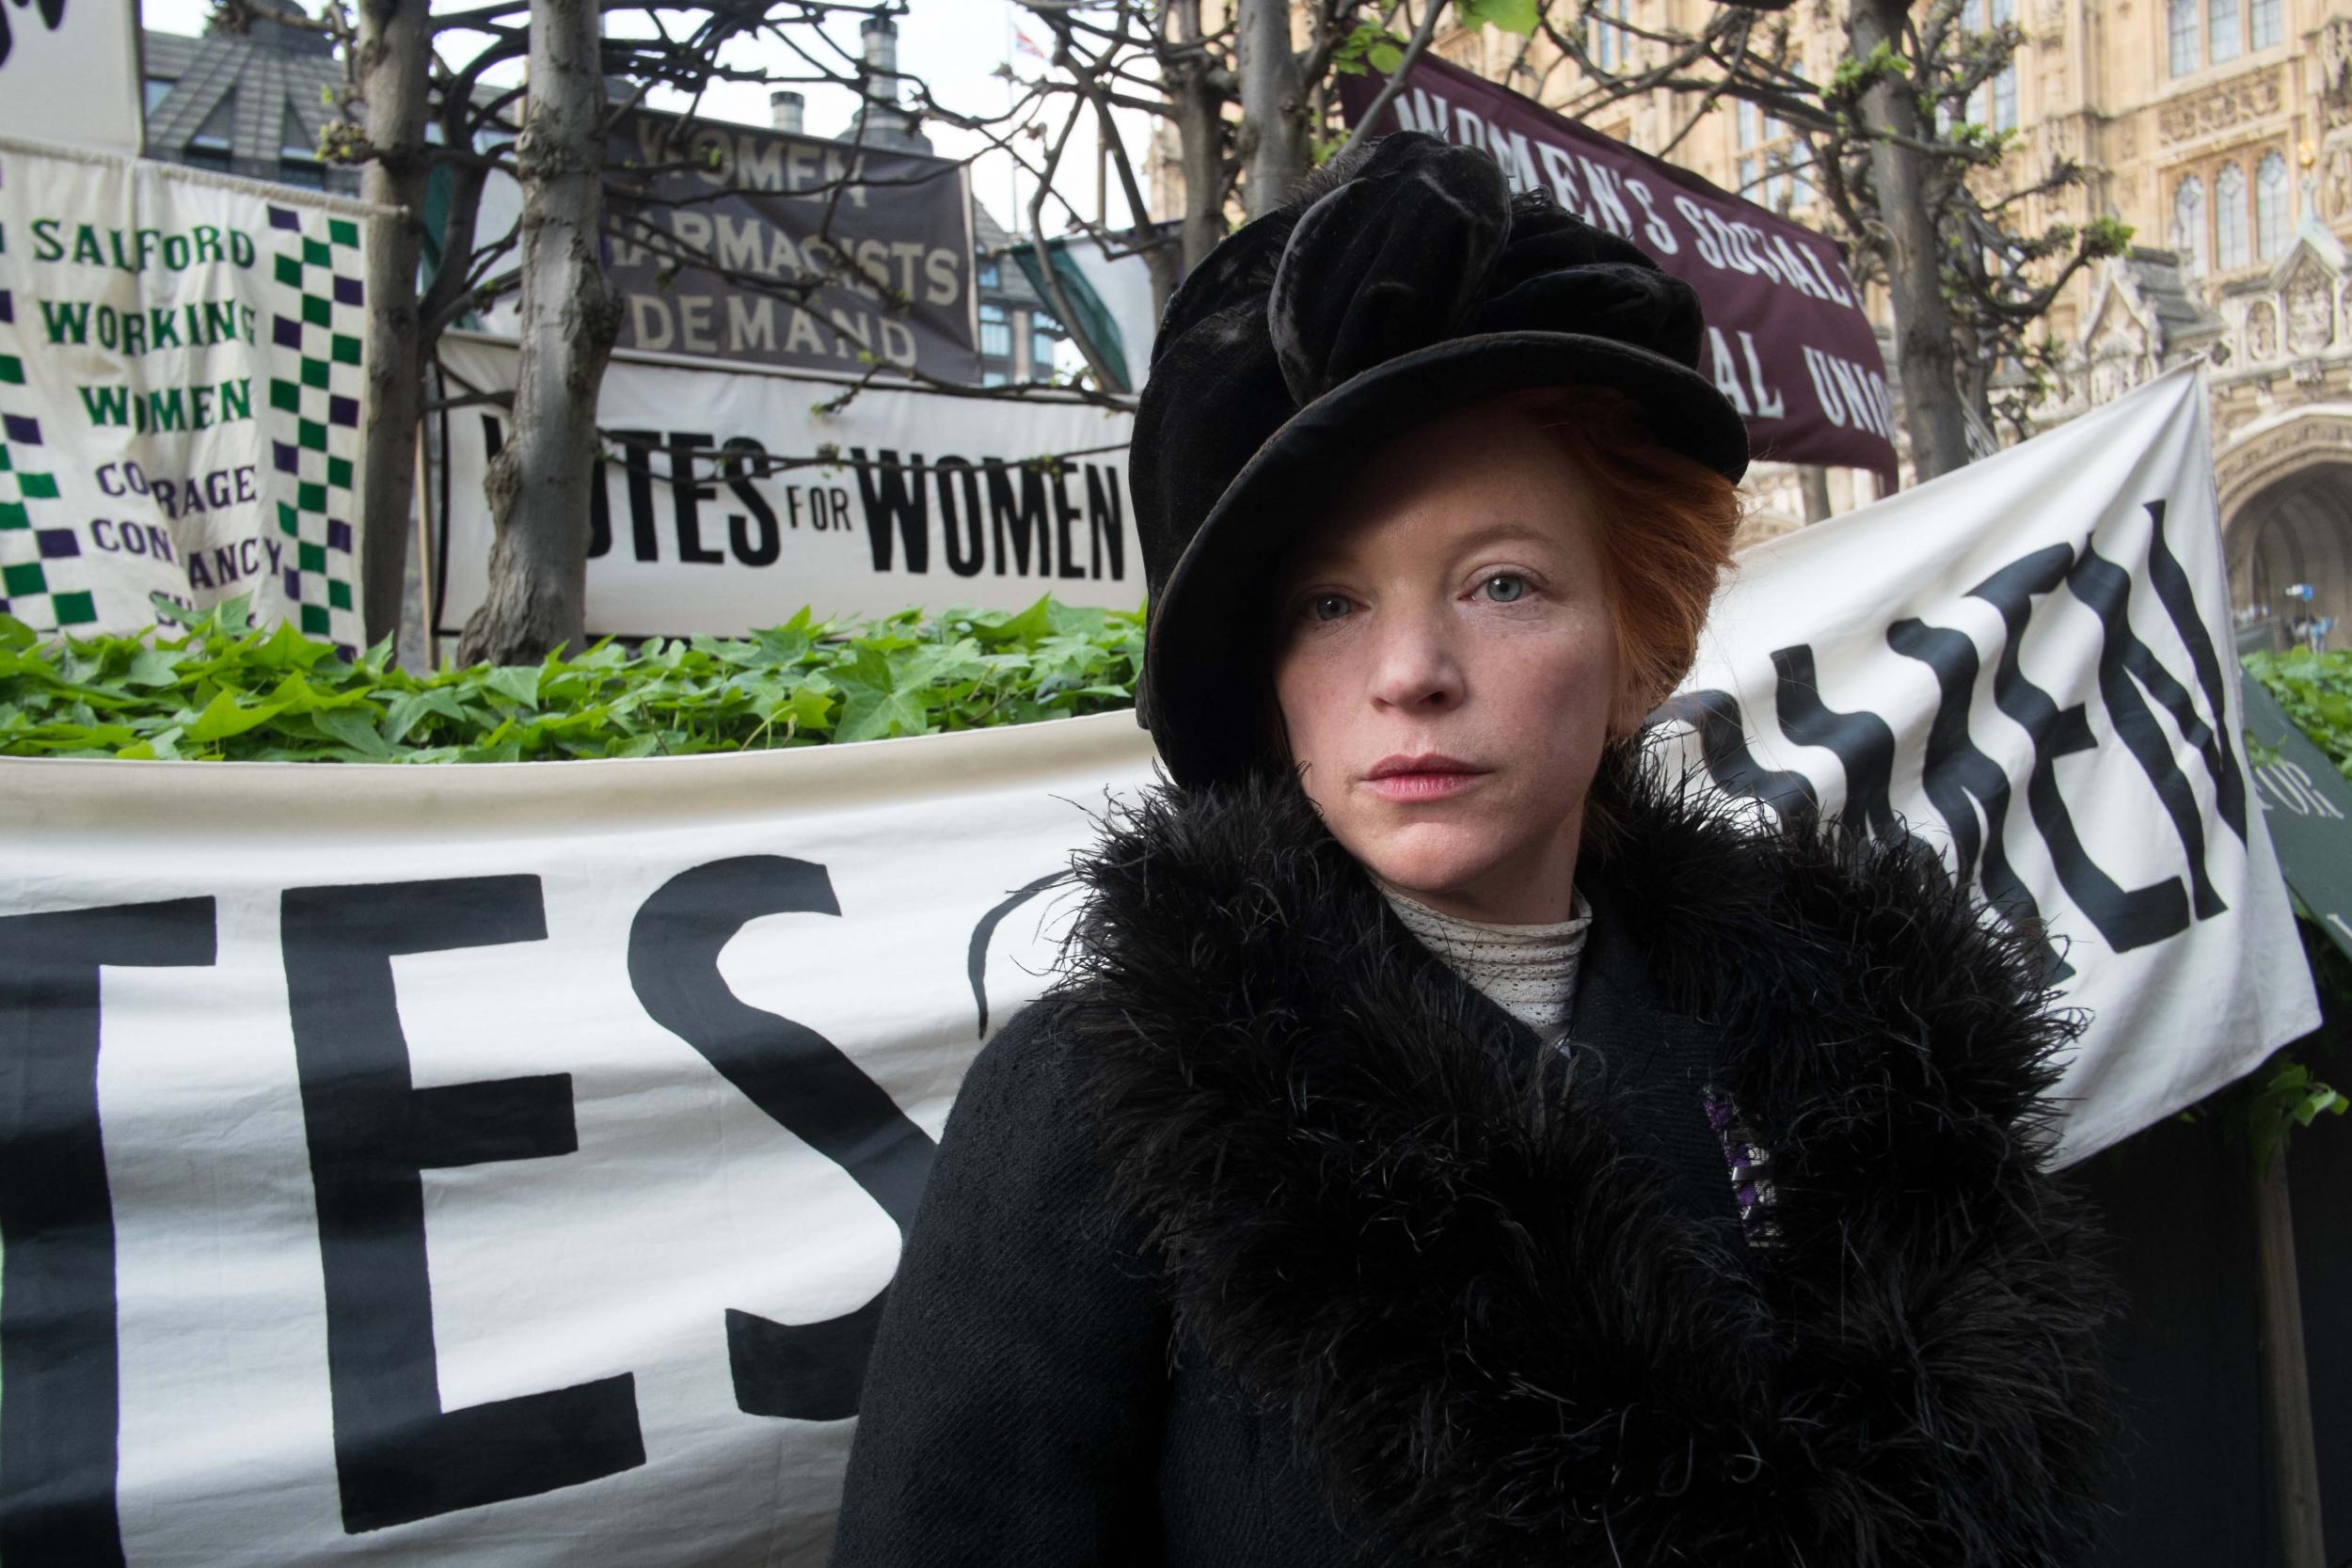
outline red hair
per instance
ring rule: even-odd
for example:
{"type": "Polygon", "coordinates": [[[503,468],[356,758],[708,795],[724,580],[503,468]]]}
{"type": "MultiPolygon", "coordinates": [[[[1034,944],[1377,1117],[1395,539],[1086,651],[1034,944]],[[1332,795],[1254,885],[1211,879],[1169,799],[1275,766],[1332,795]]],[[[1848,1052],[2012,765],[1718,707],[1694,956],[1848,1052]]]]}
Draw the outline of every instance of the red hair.
{"type": "Polygon", "coordinates": [[[1608,390],[1542,388],[1496,400],[1494,409],[1529,415],[1574,464],[1608,575],[1621,689],[1609,723],[1610,739],[1629,739],[1654,707],[1673,692],[1696,658],[1697,641],[1730,554],[1742,506],[1737,487],[1718,472],[1661,444],[1649,431],[1637,404],[1625,395],[1608,390]]]}

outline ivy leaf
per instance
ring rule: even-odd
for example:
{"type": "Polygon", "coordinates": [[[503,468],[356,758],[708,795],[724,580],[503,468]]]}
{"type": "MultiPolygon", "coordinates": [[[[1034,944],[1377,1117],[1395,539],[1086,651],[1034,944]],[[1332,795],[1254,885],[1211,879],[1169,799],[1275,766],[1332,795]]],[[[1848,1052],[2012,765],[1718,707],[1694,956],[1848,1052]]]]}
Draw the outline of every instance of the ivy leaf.
{"type": "Polygon", "coordinates": [[[171,686],[179,681],[178,659],[170,653],[157,648],[139,648],[121,682],[126,686],[146,689],[171,686]]]}
{"type": "Polygon", "coordinates": [[[974,635],[983,643],[1001,643],[1010,641],[1029,641],[1051,634],[1054,629],[1050,611],[1051,598],[1041,598],[1019,613],[996,612],[973,616],[972,621],[974,635]]]}
{"type": "Polygon", "coordinates": [[[977,644],[970,640],[960,640],[950,644],[923,646],[892,661],[894,684],[909,687],[923,687],[977,679],[988,671],[981,659],[977,644]]]}
{"type": "Polygon", "coordinates": [[[405,692],[394,697],[389,706],[382,732],[384,739],[396,746],[405,740],[421,721],[429,715],[441,717],[458,724],[468,721],[468,712],[455,692],[448,689],[435,689],[423,691],[405,692]]]}
{"type": "Polygon", "coordinates": [[[198,743],[211,742],[243,734],[271,720],[288,705],[280,703],[257,705],[249,707],[240,705],[231,691],[222,689],[194,721],[185,727],[185,738],[198,743]]]}
{"type": "Polygon", "coordinates": [[[838,741],[854,741],[930,733],[928,691],[888,691],[884,692],[861,692],[851,697],[845,707],[842,722],[834,737],[838,741]]]}
{"type": "Polygon", "coordinates": [[[787,705],[770,717],[785,721],[793,734],[821,734],[831,726],[834,697],[829,691],[812,683],[803,683],[794,689],[787,705]]]}
{"type": "Polygon", "coordinates": [[[318,710],[310,716],[311,723],[318,729],[372,760],[392,761],[396,751],[380,734],[374,721],[361,712],[347,707],[318,710]]]}
{"type": "Polygon", "coordinates": [[[502,666],[491,668],[485,677],[485,683],[490,689],[517,705],[536,711],[539,705],[539,690],[543,669],[535,666],[502,666]]]}

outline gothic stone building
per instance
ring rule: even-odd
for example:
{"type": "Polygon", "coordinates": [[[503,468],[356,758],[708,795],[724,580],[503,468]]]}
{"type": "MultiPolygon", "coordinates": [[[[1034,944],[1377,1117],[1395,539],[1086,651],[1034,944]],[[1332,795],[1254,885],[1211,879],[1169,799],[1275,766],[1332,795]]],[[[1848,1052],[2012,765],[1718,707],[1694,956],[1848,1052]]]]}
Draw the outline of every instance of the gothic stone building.
{"type": "MultiPolygon", "coordinates": [[[[2048,318],[2067,362],[2045,420],[2062,420],[2195,356],[2208,360],[2222,516],[2241,622],[2255,627],[2300,610],[2283,595],[2296,583],[2315,589],[2312,610],[2338,622],[2330,642],[2352,647],[2352,13],[2342,0],[1967,0],[1964,20],[1981,26],[2014,21],[2027,38],[2010,68],[1973,104],[1973,118],[2023,134],[2015,167],[2037,171],[2057,156],[2079,160],[2088,178],[2026,214],[2028,229],[2112,214],[2136,229],[2135,251],[2078,277],[2048,318]]],[[[1721,103],[1674,146],[1673,160],[1816,227],[1829,227],[1796,142],[1780,123],[1748,106],[1721,103]]],[[[1545,45],[1486,30],[1455,29],[1435,40],[1446,58],[1565,110],[1589,95],[1575,65],[1545,45]]],[[[1595,0],[1588,46],[1604,65],[1638,67],[1653,45],[1613,25],[1696,31],[1709,0],[1595,0]]],[[[1659,91],[1590,111],[1593,128],[1652,151],[1665,146],[1701,107],[1693,96],[1659,91]]],[[[1786,14],[1809,73],[1824,80],[1842,51],[1841,8],[1803,0],[1786,14]]],[[[1757,537],[1799,526],[1807,510],[1798,471],[1766,465],[1755,478],[1757,537]]],[[[1869,479],[1833,470],[1828,499],[1837,511],[1872,498],[1869,479]]]]}

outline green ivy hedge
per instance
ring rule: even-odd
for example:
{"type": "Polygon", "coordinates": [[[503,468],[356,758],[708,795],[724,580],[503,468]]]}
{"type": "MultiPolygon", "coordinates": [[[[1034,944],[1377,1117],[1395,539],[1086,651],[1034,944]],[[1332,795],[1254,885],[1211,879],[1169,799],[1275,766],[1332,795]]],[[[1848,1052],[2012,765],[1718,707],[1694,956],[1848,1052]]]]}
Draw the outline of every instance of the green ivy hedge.
{"type": "Polygon", "coordinates": [[[2315,653],[2300,648],[2288,651],[2249,654],[2242,659],[2247,673],[2265,686],[2287,717],[2347,775],[2352,779],[2352,651],[2315,653]]]}
{"type": "Polygon", "coordinates": [[[447,668],[421,676],[393,666],[386,644],[349,663],[288,625],[256,627],[242,598],[193,616],[157,599],[167,624],[136,635],[101,636],[44,645],[24,624],[0,613],[0,754],[201,760],[454,763],[691,754],[910,736],[1086,714],[1131,705],[1142,651],[1142,614],[1066,606],[1045,598],[1018,612],[951,610],[927,618],[916,610],[863,624],[817,622],[806,612],[744,639],[655,640],[630,652],[610,641],[533,666],[447,668]]]}
{"type": "MultiPolygon", "coordinates": [[[[2352,1017],[2352,963],[2297,897],[2298,929],[2323,1009],[2323,1028],[2314,1036],[2281,1053],[2264,1068],[2213,1097],[2217,1102],[2227,1102],[2233,1123],[2244,1128],[2266,1160],[2296,1127],[2309,1127],[2319,1115],[2345,1116],[2352,1100],[2314,1074],[2310,1064],[2323,1053],[2332,1056],[2352,1017]]],[[[2352,652],[2315,653],[2301,648],[2281,652],[2249,654],[2242,659],[2247,674],[2263,685],[2287,716],[2348,778],[2352,778],[2352,652]]]]}

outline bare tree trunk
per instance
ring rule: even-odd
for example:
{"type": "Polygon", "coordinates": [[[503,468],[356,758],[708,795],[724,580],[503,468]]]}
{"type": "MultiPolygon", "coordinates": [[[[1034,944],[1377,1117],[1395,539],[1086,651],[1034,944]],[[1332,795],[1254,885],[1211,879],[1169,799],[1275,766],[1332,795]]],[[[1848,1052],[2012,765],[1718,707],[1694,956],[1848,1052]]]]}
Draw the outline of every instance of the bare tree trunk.
{"type": "Polygon", "coordinates": [[[1834,515],[1834,506],[1829,485],[1827,468],[1818,465],[1808,465],[1801,467],[1801,482],[1805,521],[1808,525],[1825,520],[1834,515]]]}
{"type": "Polygon", "coordinates": [[[1225,236],[1223,126],[1216,96],[1198,79],[1186,87],[1176,88],[1179,109],[1176,117],[1186,204],[1180,232],[1184,271],[1187,276],[1225,236]]]}
{"type": "MultiPolygon", "coordinates": [[[[1161,244],[1144,251],[1152,292],[1152,319],[1155,323],[1164,312],[1170,298],[1181,282],[1184,269],[1179,251],[1161,244]]],[[[1139,368],[1131,366],[1131,372],[1140,376],[1143,372],[1139,368]]],[[[1134,389],[1140,390],[1139,383],[1134,389]]]]}
{"type": "MultiPolygon", "coordinates": [[[[1873,186],[1887,239],[1886,274],[1893,303],[1905,416],[1917,477],[1924,481],[1956,470],[1970,461],[1958,378],[1953,318],[1940,283],[1938,237],[1927,197],[1928,156],[1915,149],[1925,138],[1914,83],[1907,74],[1888,71],[1867,88],[1861,103],[1868,130],[1888,134],[1873,137],[1869,153],[1873,186]]],[[[1852,0],[1849,24],[1851,54],[1857,61],[1871,58],[1883,42],[1900,55],[1906,0],[1852,0]]]]}
{"type": "Polygon", "coordinates": [[[597,252],[602,203],[604,86],[599,58],[599,17],[595,0],[532,0],[527,104],[516,152],[522,189],[519,352],[512,438],[490,467],[485,484],[495,526],[487,597],[468,623],[457,652],[461,662],[533,663],[559,646],[582,647],[590,490],[598,451],[596,420],[598,388],[619,325],[619,301],[603,276],[597,252]]]}
{"type": "Polygon", "coordinates": [[[415,458],[423,379],[418,282],[427,177],[423,140],[432,44],[426,0],[363,0],[358,8],[357,80],[365,108],[364,134],[375,155],[362,169],[360,193],[368,200],[403,209],[399,216],[376,220],[368,257],[367,417],[360,506],[362,610],[366,641],[371,643],[396,634],[400,626],[414,501],[415,458]]]}
{"type": "Polygon", "coordinates": [[[1240,0],[1237,17],[1239,94],[1242,110],[1241,148],[1246,168],[1245,200],[1249,217],[1256,218],[1279,208],[1311,167],[1309,134],[1300,63],[1291,49],[1291,11],[1286,0],[1240,0]]]}
{"type": "Polygon", "coordinates": [[[1214,84],[1205,47],[1200,0],[1169,0],[1164,20],[1168,46],[1163,53],[1163,84],[1173,108],[1169,117],[1177,129],[1184,206],[1180,230],[1183,273],[1188,275],[1224,236],[1225,125],[1220,113],[1224,98],[1214,84]]]}

